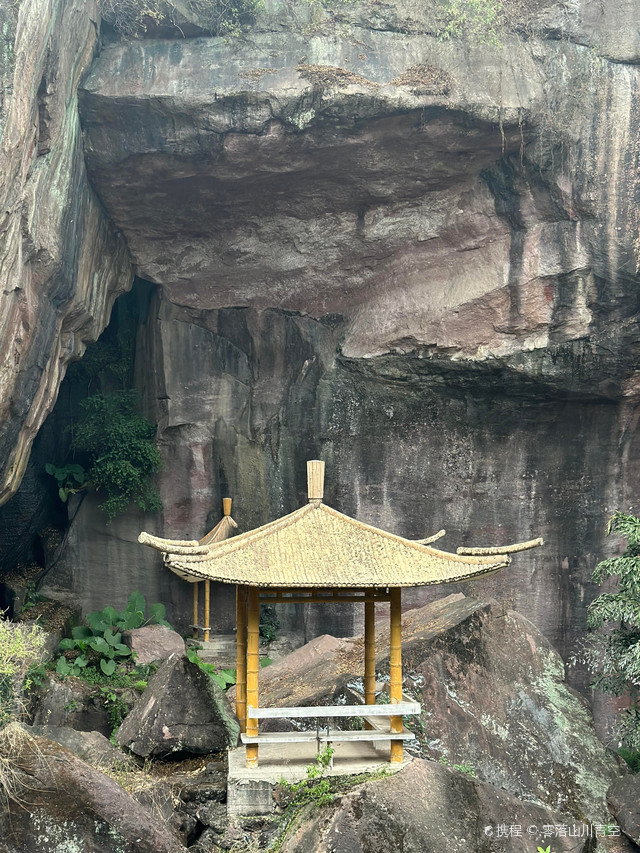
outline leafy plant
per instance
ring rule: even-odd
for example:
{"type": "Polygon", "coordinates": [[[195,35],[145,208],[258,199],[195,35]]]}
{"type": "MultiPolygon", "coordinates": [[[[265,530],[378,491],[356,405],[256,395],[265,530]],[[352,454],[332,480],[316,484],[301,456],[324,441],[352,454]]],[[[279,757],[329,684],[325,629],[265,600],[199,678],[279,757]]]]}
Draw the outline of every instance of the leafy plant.
{"type": "Polygon", "coordinates": [[[537,848],[537,853],[553,853],[553,851],[551,851],[551,846],[546,847],[548,848],[543,848],[539,845],[537,848]]]}
{"type": "Polygon", "coordinates": [[[305,768],[307,778],[295,783],[291,783],[281,780],[279,784],[291,798],[289,809],[298,809],[309,803],[321,806],[334,801],[329,779],[325,777],[325,772],[331,764],[334,752],[334,748],[328,745],[317,753],[315,762],[305,768]]]}
{"type": "Polygon", "coordinates": [[[189,661],[197,666],[210,677],[221,689],[226,691],[231,686],[236,683],[236,669],[229,669],[217,670],[214,665],[202,661],[198,655],[197,650],[190,647],[187,651],[187,657],[189,661]]]}
{"type": "Polygon", "coordinates": [[[505,9],[503,0],[448,0],[445,11],[448,19],[447,23],[440,36],[446,39],[466,35],[480,43],[496,46],[500,45],[500,35],[505,23],[505,9]]]}
{"type": "Polygon", "coordinates": [[[84,488],[88,485],[86,475],[84,469],[81,465],[73,463],[62,467],[58,467],[51,463],[45,465],[45,472],[56,479],[58,487],[58,494],[62,502],[66,502],[69,496],[76,493],[84,488]]]}
{"type": "Polygon", "coordinates": [[[87,614],[85,626],[77,626],[72,629],[72,637],[60,641],[59,650],[63,652],[78,652],[72,656],[60,655],[56,665],[56,672],[62,676],[82,676],[92,660],[98,662],[101,670],[106,676],[112,676],[116,669],[117,664],[131,656],[131,649],[122,642],[122,631],[134,629],[153,622],[169,627],[169,623],[165,621],[165,606],[159,603],[152,605],[149,609],[149,616],[145,619],[146,603],[144,596],[138,592],[133,592],[130,597],[126,609],[120,612],[109,606],[100,611],[87,614]]]}
{"type": "Polygon", "coordinates": [[[637,774],[640,770],[640,750],[634,750],[624,747],[620,747],[617,751],[629,767],[632,773],[637,774]]]}
{"type": "Polygon", "coordinates": [[[107,711],[112,735],[118,729],[129,712],[129,708],[125,701],[112,689],[108,687],[102,687],[101,690],[103,704],[107,711]]]}
{"type": "MultiPolygon", "coordinates": [[[[475,777],[475,769],[473,765],[467,764],[454,764],[450,766],[455,770],[471,777],[475,777]]],[[[439,763],[449,767],[449,761],[445,755],[442,755],[439,760],[439,763]]]]}
{"type": "Polygon", "coordinates": [[[600,584],[610,577],[618,577],[617,591],[601,593],[589,606],[587,621],[592,632],[584,648],[584,659],[594,675],[593,687],[617,695],[627,693],[634,702],[634,706],[622,713],[620,730],[621,737],[627,747],[634,750],[640,749],[640,710],[637,703],[640,685],[640,520],[632,515],[616,511],[608,523],[607,534],[617,533],[627,540],[627,545],[622,555],[606,559],[598,564],[593,573],[593,580],[600,584]],[[594,631],[605,627],[605,633],[594,631]]]}
{"type": "Polygon", "coordinates": [[[149,478],[161,468],[161,456],[154,442],[156,427],[135,411],[136,391],[128,390],[107,395],[99,394],[88,397],[81,403],[82,417],[79,423],[72,428],[72,446],[74,450],[86,454],[88,460],[87,481],[106,496],[101,506],[110,520],[134,502],[144,511],[156,511],[162,508],[161,498],[149,478]]]}

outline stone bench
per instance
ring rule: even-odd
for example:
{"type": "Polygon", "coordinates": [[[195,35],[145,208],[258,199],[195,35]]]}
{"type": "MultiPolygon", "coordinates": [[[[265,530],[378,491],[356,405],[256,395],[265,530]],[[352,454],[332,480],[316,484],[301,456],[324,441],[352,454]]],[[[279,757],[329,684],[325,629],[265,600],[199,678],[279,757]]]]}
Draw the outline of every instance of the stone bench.
{"type": "Polygon", "coordinates": [[[319,706],[265,708],[247,707],[247,718],[256,719],[266,719],[287,718],[294,719],[307,718],[316,720],[316,731],[269,732],[255,735],[241,734],[242,744],[260,744],[316,742],[318,752],[324,744],[330,747],[333,742],[374,742],[407,741],[415,738],[414,733],[403,727],[399,732],[391,732],[391,717],[418,715],[421,709],[418,702],[401,702],[392,704],[319,706]],[[333,718],[360,717],[373,726],[370,730],[345,731],[334,728],[331,724],[333,718]],[[326,720],[326,725],[320,725],[320,720],[326,720]]]}

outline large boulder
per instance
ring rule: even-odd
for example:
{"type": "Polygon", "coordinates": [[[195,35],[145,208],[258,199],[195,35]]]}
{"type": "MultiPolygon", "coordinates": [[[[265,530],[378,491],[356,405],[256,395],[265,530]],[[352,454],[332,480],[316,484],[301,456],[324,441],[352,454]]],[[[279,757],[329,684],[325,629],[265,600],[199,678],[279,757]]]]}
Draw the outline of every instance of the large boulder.
{"type": "Polygon", "coordinates": [[[165,660],[173,654],[181,655],[185,653],[185,644],[183,638],[175,631],[168,627],[160,625],[150,625],[126,631],[122,635],[122,640],[135,654],[137,663],[146,664],[160,660],[165,660]]]}
{"type": "Polygon", "coordinates": [[[190,754],[205,754],[224,750],[237,744],[240,729],[238,722],[225,695],[209,676],[184,656],[173,655],[165,661],[151,679],[145,691],[115,734],[116,743],[145,758],[152,758],[190,754]]]}
{"type": "Polygon", "coordinates": [[[337,799],[334,804],[319,810],[306,808],[282,846],[282,853],[328,853],[333,850],[348,853],[368,853],[373,850],[388,853],[421,853],[446,850],[450,853],[484,853],[496,851],[503,853],[536,853],[538,845],[552,845],[554,853],[582,853],[590,840],[585,834],[591,831],[587,825],[532,803],[525,803],[492,786],[434,762],[416,759],[405,769],[393,777],[368,782],[337,799]]]}
{"type": "Polygon", "coordinates": [[[608,792],[607,797],[610,809],[624,833],[636,844],[640,845],[640,775],[626,775],[614,781],[608,792]]]}
{"type": "Polygon", "coordinates": [[[0,811],[0,850],[4,853],[59,853],[63,851],[84,851],[92,853],[181,853],[184,849],[172,832],[160,824],[157,817],[143,807],[112,779],[84,762],[60,745],[44,738],[15,734],[11,737],[4,736],[0,745],[0,757],[9,761],[12,769],[9,800],[0,811]]]}
{"type": "MultiPolygon", "coordinates": [[[[562,660],[531,622],[491,600],[482,601],[455,595],[403,614],[404,690],[422,702],[422,716],[408,724],[416,730],[418,753],[426,757],[442,758],[452,765],[471,765],[478,777],[514,795],[585,820],[606,821],[608,813],[605,793],[620,771],[617,762],[596,737],[591,711],[585,700],[565,684],[562,660]]],[[[321,636],[261,673],[261,704],[291,706],[356,700],[364,669],[362,637],[342,639],[321,636]]],[[[377,668],[382,678],[388,678],[389,633],[387,620],[377,624],[377,668]]]]}

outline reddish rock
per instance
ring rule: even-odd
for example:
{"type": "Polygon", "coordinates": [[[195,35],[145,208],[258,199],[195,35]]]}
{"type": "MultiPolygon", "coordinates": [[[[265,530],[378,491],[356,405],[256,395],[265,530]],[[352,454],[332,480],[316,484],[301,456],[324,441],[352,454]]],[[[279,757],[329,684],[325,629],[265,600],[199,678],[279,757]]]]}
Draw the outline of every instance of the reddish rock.
{"type": "Polygon", "coordinates": [[[170,628],[160,625],[150,625],[126,631],[122,635],[122,640],[135,654],[136,663],[147,664],[154,661],[165,660],[173,654],[181,655],[185,654],[185,643],[181,636],[170,628]]]}

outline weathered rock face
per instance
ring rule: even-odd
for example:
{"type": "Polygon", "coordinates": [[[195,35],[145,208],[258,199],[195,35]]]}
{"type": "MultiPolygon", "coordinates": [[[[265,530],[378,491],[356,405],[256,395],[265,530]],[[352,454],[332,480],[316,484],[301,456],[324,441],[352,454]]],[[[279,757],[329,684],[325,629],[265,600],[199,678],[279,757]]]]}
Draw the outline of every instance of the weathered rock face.
{"type": "Polygon", "coordinates": [[[18,753],[12,753],[15,776],[13,780],[16,799],[9,799],[8,808],[0,809],[0,849],[5,853],[54,853],[61,850],[81,850],[93,853],[120,853],[124,850],[139,853],[179,853],[185,849],[169,829],[161,827],[157,816],[148,811],[112,779],[82,761],[66,749],[44,738],[34,737],[22,745],[18,753]]]}
{"type": "MultiPolygon", "coordinates": [[[[412,728],[416,731],[420,754],[458,765],[472,766],[477,777],[521,799],[533,801],[581,820],[607,822],[606,791],[620,772],[616,762],[597,739],[590,708],[582,697],[565,684],[562,660],[530,621],[494,602],[451,596],[421,608],[408,611],[403,618],[403,643],[404,689],[421,701],[423,715],[412,728]]],[[[357,702],[356,688],[364,670],[362,637],[345,639],[319,637],[261,673],[260,697],[266,707],[357,702]]],[[[377,622],[377,668],[388,675],[389,625],[377,622]]]]}
{"type": "Polygon", "coordinates": [[[131,285],[132,277],[125,243],[110,222],[87,180],[77,108],[77,86],[92,60],[97,42],[97,4],[92,0],[58,0],[44,5],[36,0],[1,4],[2,48],[0,55],[0,175],[0,400],[0,503],[4,503],[18,488],[26,467],[33,439],[53,406],[68,361],[83,352],[86,341],[95,340],[107,323],[114,299],[131,285]]]}
{"type": "MultiPolygon", "coordinates": [[[[542,532],[546,549],[520,557],[511,569],[481,587],[527,613],[564,654],[584,628],[584,603],[593,595],[588,574],[603,551],[603,522],[612,508],[629,505],[636,490],[637,213],[634,199],[637,77],[635,35],[599,13],[600,3],[524,3],[513,28],[528,32],[527,41],[506,34],[500,47],[435,39],[444,22],[440,4],[353,4],[318,22],[308,8],[270,5],[248,40],[156,40],[106,46],[81,90],[81,110],[90,175],[113,219],[126,236],[140,275],[160,285],[140,332],[137,371],[147,414],[157,422],[166,465],[161,478],[166,512],[156,520],[117,520],[108,532],[123,572],[151,576],[178,625],[188,625],[188,592],[178,580],[157,581],[163,568],[133,542],[135,524],[176,536],[201,536],[216,519],[222,492],[234,495],[234,515],[244,530],[297,507],[304,498],[304,459],[319,454],[328,460],[327,500],[343,510],[409,536],[423,536],[443,526],[450,531],[443,547],[511,541],[542,532]]],[[[359,627],[355,614],[300,608],[283,619],[305,623],[308,638],[322,629],[346,635],[359,627]]],[[[216,629],[229,631],[233,617],[232,595],[215,591],[216,629]]],[[[79,534],[71,573],[96,552],[79,534]]],[[[84,589],[87,608],[103,606],[80,577],[65,588],[84,589]]],[[[416,593],[408,603],[425,602],[427,593],[416,593]]]]}
{"type": "Polygon", "coordinates": [[[137,664],[146,664],[168,658],[173,654],[180,656],[185,653],[185,643],[181,636],[176,632],[162,625],[149,625],[123,632],[121,641],[131,648],[137,664]]]}
{"type": "Polygon", "coordinates": [[[115,734],[116,743],[142,757],[156,757],[206,754],[224,750],[237,744],[240,729],[226,697],[209,676],[183,656],[174,655],[165,661],[151,679],[144,693],[115,734]]]}
{"type": "MultiPolygon", "coordinates": [[[[511,28],[498,47],[434,36],[446,23],[441,3],[348,4],[332,14],[273,0],[247,39],[154,40],[105,46],[80,91],[89,174],[105,206],[128,241],[139,274],[159,285],[138,336],[137,379],[149,418],[158,422],[165,467],[160,479],[166,511],[152,520],[130,515],[106,528],[91,499],[84,502],[49,588],[80,601],[85,610],[124,604],[132,587],[168,604],[170,618],[181,629],[189,623],[189,590],[134,541],[140,527],[178,537],[199,537],[217,520],[221,494],[234,496],[234,515],[244,530],[296,508],[304,497],[304,460],[317,454],[328,461],[327,499],[340,509],[408,536],[424,536],[443,526],[450,532],[443,547],[513,541],[542,532],[546,549],[519,557],[511,569],[477,587],[528,614],[564,655],[584,629],[584,605],[592,596],[589,573],[604,552],[603,525],[609,511],[632,503],[637,493],[637,232],[636,177],[638,35],[620,23],[638,12],[638,0],[615,0],[604,15],[597,1],[509,3],[511,28]]],[[[307,638],[325,630],[341,636],[358,630],[360,616],[351,610],[295,606],[282,616],[286,627],[304,625],[307,638]]],[[[229,631],[233,621],[233,591],[214,590],[215,629],[229,631]]],[[[407,604],[423,604],[428,592],[408,594],[407,604]]]]}
{"type": "Polygon", "coordinates": [[[636,844],[640,844],[640,787],[637,775],[628,775],[616,780],[608,791],[607,797],[611,811],[625,834],[636,844]]]}
{"type": "Polygon", "coordinates": [[[522,802],[495,788],[433,762],[415,759],[410,766],[392,778],[367,783],[339,799],[335,805],[314,813],[309,808],[281,848],[288,853],[324,853],[331,850],[360,853],[381,849],[390,853],[421,853],[425,851],[445,849],[458,853],[478,853],[496,849],[509,853],[519,851],[534,853],[544,840],[543,827],[571,826],[574,836],[553,838],[553,850],[574,853],[585,850],[585,838],[575,836],[581,828],[543,808],[522,802]],[[500,827],[520,827],[521,836],[506,834],[495,839],[500,827]],[[529,827],[534,827],[535,834],[528,834],[529,827]]]}

